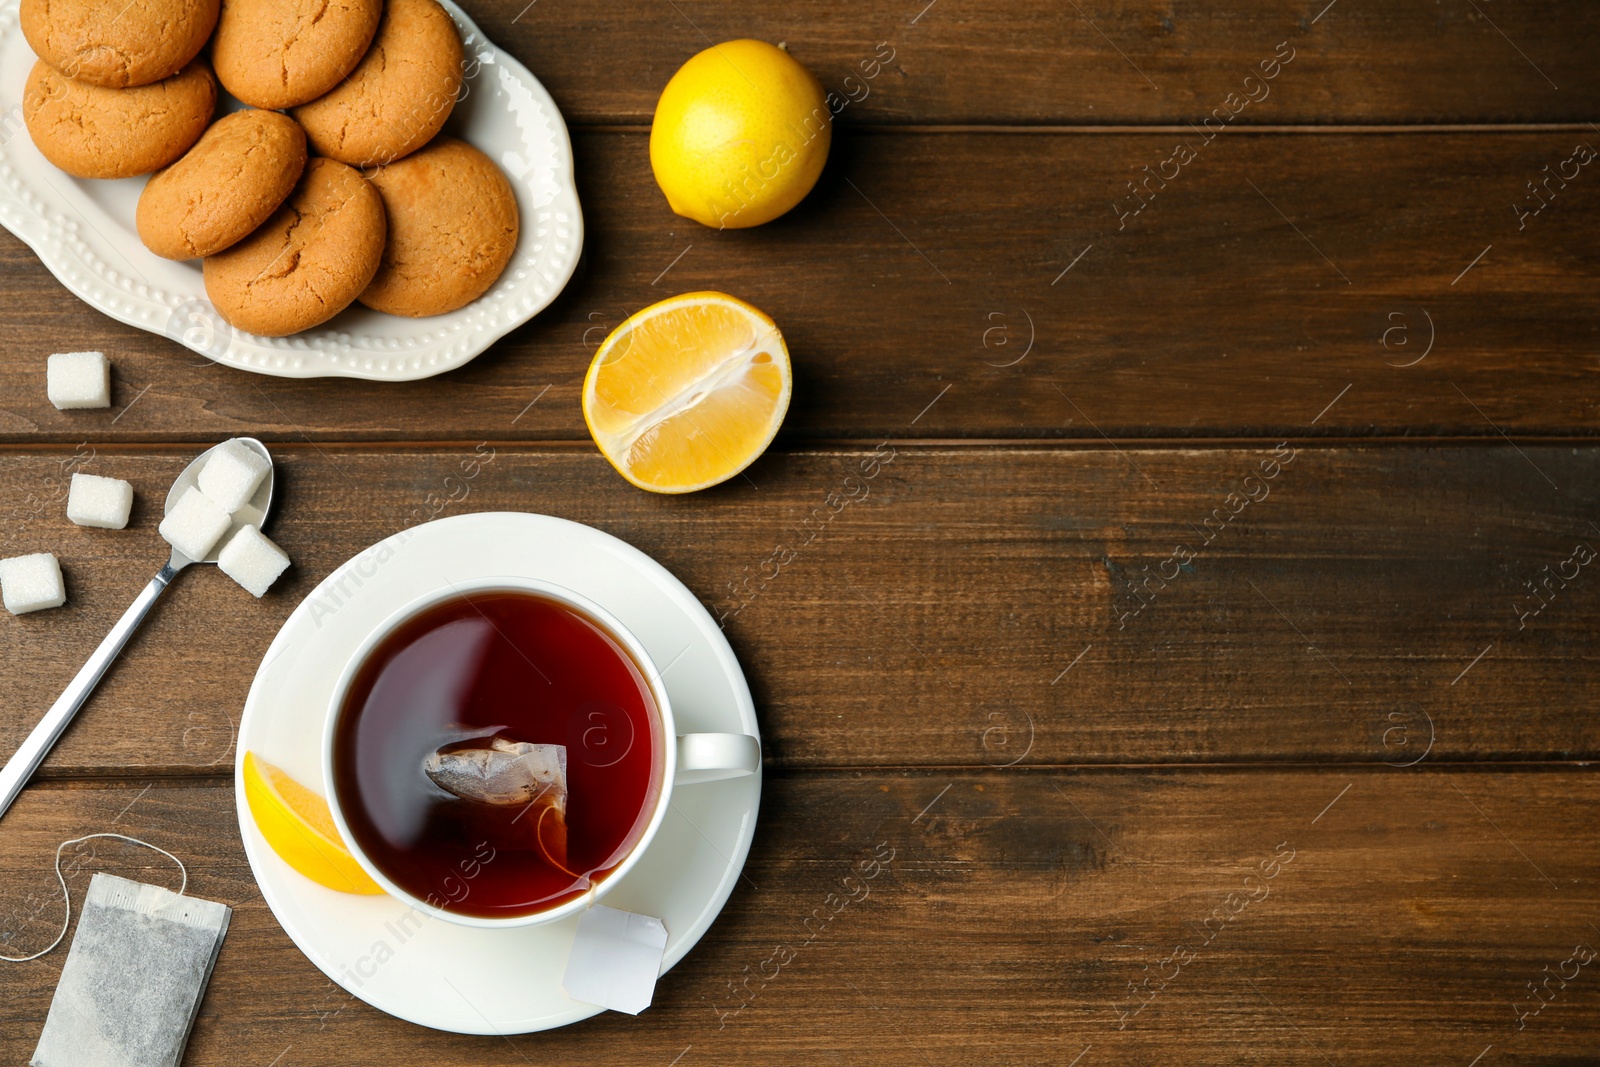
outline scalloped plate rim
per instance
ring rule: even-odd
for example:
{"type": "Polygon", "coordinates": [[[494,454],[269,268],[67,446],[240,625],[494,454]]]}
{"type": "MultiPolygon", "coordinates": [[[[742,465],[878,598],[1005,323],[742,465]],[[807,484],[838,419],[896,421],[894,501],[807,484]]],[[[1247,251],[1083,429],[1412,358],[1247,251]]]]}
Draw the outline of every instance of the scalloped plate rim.
{"type": "MultiPolygon", "coordinates": [[[[169,339],[220,364],[253,373],[290,378],[350,378],[379,381],[415,381],[460,368],[554,302],[574,274],[582,254],[584,227],[575,181],[570,134],[558,107],[542,84],[516,57],[497,46],[453,0],[438,0],[457,23],[466,46],[481,41],[483,67],[501,67],[526,88],[549,122],[558,152],[548,163],[555,195],[535,207],[535,213],[560,209],[571,212],[571,236],[566,248],[558,251],[544,279],[549,288],[521,307],[476,325],[446,325],[430,347],[357,347],[389,340],[373,335],[347,340],[351,331],[338,329],[340,315],[312,331],[284,338],[262,338],[233,330],[227,349],[219,355],[171,330],[171,317],[191,304],[205,303],[205,291],[168,293],[152,285],[131,283],[124,289],[97,272],[53,234],[49,220],[0,180],[0,225],[28,246],[57,281],[80,300],[114,320],[169,339]],[[293,365],[291,359],[309,353],[322,358],[293,365]],[[464,346],[453,339],[464,330],[472,336],[464,346]]],[[[0,99],[0,179],[19,169],[3,148],[13,138],[26,137],[17,100],[0,99]]],[[[21,0],[0,0],[0,47],[21,34],[17,19],[21,0]]],[[[102,248],[131,263],[128,255],[156,258],[135,241],[132,250],[96,230],[102,248]]],[[[509,271],[479,300],[452,314],[461,314],[487,298],[509,299],[526,295],[510,286],[509,271]]],[[[38,197],[46,208],[82,214],[57,191],[57,201],[38,197]]],[[[521,204],[524,232],[535,221],[521,204]]],[[[437,323],[446,316],[435,317],[400,322],[437,323]]],[[[105,260],[87,241],[83,242],[90,254],[105,260]]],[[[58,172],[63,180],[78,181],[58,172]]]]}

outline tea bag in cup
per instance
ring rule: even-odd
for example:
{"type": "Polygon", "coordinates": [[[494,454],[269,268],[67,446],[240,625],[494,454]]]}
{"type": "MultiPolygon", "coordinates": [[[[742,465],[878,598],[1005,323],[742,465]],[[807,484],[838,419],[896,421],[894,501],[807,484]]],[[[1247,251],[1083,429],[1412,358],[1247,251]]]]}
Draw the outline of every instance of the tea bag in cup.
{"type": "Polygon", "coordinates": [[[31,1067],[178,1067],[231,917],[228,906],[98,872],[91,881],[79,921],[31,1067]]]}
{"type": "Polygon", "coordinates": [[[423,771],[439,787],[464,800],[523,809],[513,821],[525,824],[549,860],[560,869],[567,870],[567,751],[564,745],[522,743],[497,736],[447,744],[428,756],[423,771]]]}

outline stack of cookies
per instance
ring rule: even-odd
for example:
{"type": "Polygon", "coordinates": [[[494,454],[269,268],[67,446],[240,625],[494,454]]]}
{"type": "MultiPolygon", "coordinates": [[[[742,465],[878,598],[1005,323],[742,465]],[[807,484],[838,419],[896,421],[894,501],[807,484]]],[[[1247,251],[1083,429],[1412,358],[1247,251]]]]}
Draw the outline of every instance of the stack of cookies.
{"type": "Polygon", "coordinates": [[[519,218],[512,186],[491,159],[465,142],[438,135],[462,91],[463,49],[454,22],[436,0],[144,0],[126,6],[101,0],[21,0],[21,28],[39,58],[26,84],[23,116],[34,143],[50,162],[75,177],[111,179],[152,173],[138,202],[136,224],[141,240],[155,254],[177,260],[201,258],[207,294],[223,318],[236,328],[264,336],[284,336],[322,324],[356,301],[381,312],[418,318],[453,311],[480,297],[502,273],[518,241],[519,218]],[[246,106],[215,121],[220,87],[246,106]]]}

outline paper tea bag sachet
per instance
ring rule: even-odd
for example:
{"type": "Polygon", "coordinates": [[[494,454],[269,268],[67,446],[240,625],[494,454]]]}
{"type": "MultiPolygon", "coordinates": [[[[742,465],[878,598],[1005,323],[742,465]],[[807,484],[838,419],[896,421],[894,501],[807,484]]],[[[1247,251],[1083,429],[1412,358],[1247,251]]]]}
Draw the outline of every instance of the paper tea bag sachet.
{"type": "Polygon", "coordinates": [[[463,800],[523,809],[515,821],[528,826],[530,834],[554,866],[567,871],[567,751],[564,745],[522,743],[498,737],[466,745],[449,744],[426,757],[424,773],[437,785],[463,800]]]}
{"type": "Polygon", "coordinates": [[[99,872],[94,877],[30,1067],[175,1067],[180,1061],[232,914],[227,906],[99,872]]]}

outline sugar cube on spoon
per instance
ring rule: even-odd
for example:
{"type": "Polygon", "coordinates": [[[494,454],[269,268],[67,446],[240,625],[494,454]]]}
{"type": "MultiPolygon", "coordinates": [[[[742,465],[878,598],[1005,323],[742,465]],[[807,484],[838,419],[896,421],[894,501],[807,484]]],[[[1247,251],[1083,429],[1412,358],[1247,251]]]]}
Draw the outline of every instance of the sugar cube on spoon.
{"type": "Polygon", "coordinates": [[[250,500],[271,468],[271,462],[237,438],[215,447],[200,472],[197,481],[199,490],[228,513],[237,511],[250,500]]]}
{"type": "Polygon", "coordinates": [[[192,560],[204,560],[212,548],[231,525],[231,515],[197,488],[189,487],[159,523],[158,531],[173,547],[192,560]]]}
{"type": "Polygon", "coordinates": [[[218,555],[218,568],[256,597],[261,598],[292,561],[279,546],[253,526],[247,524],[229,539],[218,555]]]}

